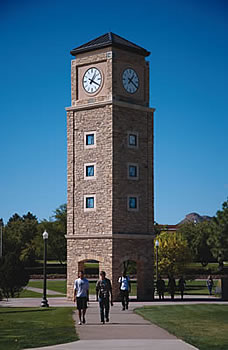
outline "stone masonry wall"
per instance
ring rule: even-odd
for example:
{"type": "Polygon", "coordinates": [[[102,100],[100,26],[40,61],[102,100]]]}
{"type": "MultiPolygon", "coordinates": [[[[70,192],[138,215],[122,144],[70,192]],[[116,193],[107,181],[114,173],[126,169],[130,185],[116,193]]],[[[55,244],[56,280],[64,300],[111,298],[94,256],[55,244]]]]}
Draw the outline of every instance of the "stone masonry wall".
{"type": "Polygon", "coordinates": [[[127,238],[120,238],[121,235],[114,235],[113,246],[113,269],[112,274],[114,295],[118,297],[118,277],[120,276],[123,269],[123,263],[128,260],[136,261],[137,265],[137,296],[139,300],[153,300],[153,269],[154,271],[153,262],[154,261],[153,238],[151,237],[146,237],[142,238],[138,237],[132,237],[131,239],[129,234],[127,238]],[[119,238],[114,238],[116,236],[119,238]]]}
{"type": "Polygon", "coordinates": [[[74,190],[74,219],[74,234],[79,235],[85,235],[88,237],[95,234],[101,234],[103,235],[112,234],[112,156],[113,152],[112,147],[112,106],[108,105],[101,108],[97,108],[75,112],[74,136],[75,140],[75,144],[74,149],[75,153],[74,190]],[[89,195],[96,194],[96,211],[84,211],[84,195],[89,195]],[[84,148],[84,133],[96,131],[96,147],[88,149],[84,148]],[[84,164],[95,163],[96,167],[96,177],[93,179],[84,179],[84,164]]]}
{"type": "Polygon", "coordinates": [[[99,271],[103,270],[106,271],[107,277],[112,280],[112,260],[113,256],[112,243],[112,238],[89,238],[81,239],[75,237],[67,240],[67,294],[68,298],[72,299],[73,295],[73,287],[75,279],[77,278],[80,266],[79,262],[92,259],[99,261],[99,271]]]}
{"type": "Polygon", "coordinates": [[[123,268],[123,263],[128,260],[136,261],[137,265],[138,295],[139,300],[153,300],[153,241],[152,237],[142,238],[125,238],[114,235],[112,238],[79,238],[75,237],[67,240],[68,247],[67,252],[67,295],[69,299],[72,299],[74,282],[77,277],[81,264],[79,263],[91,259],[99,261],[99,270],[105,270],[107,278],[111,280],[113,288],[114,301],[119,299],[119,288],[118,279],[121,275],[123,268]]]}
{"type": "Polygon", "coordinates": [[[153,166],[153,148],[152,141],[153,133],[152,129],[153,119],[152,113],[133,109],[114,106],[113,115],[113,141],[114,147],[113,162],[113,233],[137,233],[144,234],[153,232],[153,184],[152,180],[153,166]],[[139,211],[129,211],[127,207],[127,201],[128,195],[134,195],[139,196],[139,211]],[[138,148],[128,148],[128,132],[136,132],[138,135],[138,148]],[[138,164],[139,176],[137,180],[128,178],[128,164],[138,164]]]}

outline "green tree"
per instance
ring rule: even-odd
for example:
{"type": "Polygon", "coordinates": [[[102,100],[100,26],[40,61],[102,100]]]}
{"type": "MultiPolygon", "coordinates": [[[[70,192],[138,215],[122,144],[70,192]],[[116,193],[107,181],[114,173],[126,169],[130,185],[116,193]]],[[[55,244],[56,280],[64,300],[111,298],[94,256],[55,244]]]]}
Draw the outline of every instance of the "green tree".
{"type": "Polygon", "coordinates": [[[38,221],[36,217],[32,214],[29,211],[26,215],[20,216],[18,214],[14,214],[9,220],[4,230],[4,246],[3,244],[4,255],[13,252],[27,265],[33,265],[35,261],[36,257],[34,240],[37,234],[38,230],[38,221]]]}
{"type": "Polygon", "coordinates": [[[224,202],[222,206],[222,210],[217,211],[216,216],[212,219],[210,227],[210,234],[208,240],[209,245],[210,243],[212,253],[219,263],[220,266],[224,266],[223,265],[224,260],[228,260],[228,200],[224,202]]]}
{"type": "Polygon", "coordinates": [[[36,240],[37,250],[37,254],[41,255],[43,250],[42,237],[42,232],[46,229],[49,235],[48,238],[48,258],[58,260],[62,264],[66,259],[66,240],[65,236],[67,231],[67,208],[66,204],[63,204],[54,211],[54,214],[48,222],[48,220],[44,220],[40,223],[39,228],[39,234],[36,240]]]}
{"type": "Polygon", "coordinates": [[[211,225],[210,221],[204,221],[204,222],[193,224],[195,223],[186,223],[180,226],[178,230],[184,237],[187,240],[189,248],[190,248],[193,260],[199,262],[201,262],[202,266],[206,266],[209,262],[213,260],[213,256],[211,252],[211,248],[208,240],[210,233],[210,225],[211,225]]]}
{"type": "MultiPolygon", "coordinates": [[[[191,261],[191,255],[190,250],[188,246],[187,240],[184,238],[182,234],[177,232],[173,233],[163,232],[159,236],[155,237],[159,240],[158,255],[158,270],[160,274],[165,275],[169,275],[167,274],[174,275],[183,274],[185,269],[186,264],[191,261]]],[[[156,250],[155,253],[156,255],[156,250]]]]}
{"type": "Polygon", "coordinates": [[[9,253],[1,258],[0,261],[0,294],[8,299],[10,297],[14,297],[18,295],[24,286],[26,286],[29,280],[29,276],[25,269],[23,264],[16,254],[12,253],[9,253]]]}

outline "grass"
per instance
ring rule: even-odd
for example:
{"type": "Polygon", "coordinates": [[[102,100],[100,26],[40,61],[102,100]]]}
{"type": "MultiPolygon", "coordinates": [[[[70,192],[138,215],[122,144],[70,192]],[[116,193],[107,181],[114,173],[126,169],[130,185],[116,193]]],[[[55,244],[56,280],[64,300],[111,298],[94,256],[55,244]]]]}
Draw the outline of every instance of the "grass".
{"type": "MultiPolygon", "coordinates": [[[[206,285],[206,280],[200,280],[194,281],[194,280],[192,281],[187,281],[186,290],[185,289],[185,294],[190,295],[207,295],[209,294],[208,289],[206,285]]],[[[214,289],[216,288],[217,284],[218,281],[214,281],[214,289]]]]}
{"type": "Polygon", "coordinates": [[[155,324],[165,329],[178,337],[202,350],[228,350],[228,305],[202,304],[196,305],[183,305],[161,306],[146,307],[134,310],[135,312],[155,324]]]}
{"type": "Polygon", "coordinates": [[[43,309],[39,308],[0,308],[0,349],[9,350],[16,350],[33,347],[39,347],[70,342],[78,340],[78,336],[76,335],[74,322],[72,318],[73,308],[66,307],[68,308],[47,308],[43,309]]]}
{"type": "MultiPolygon", "coordinates": [[[[65,295],[66,293],[66,280],[47,280],[47,289],[61,293],[65,295]]],[[[43,286],[43,282],[42,280],[39,280],[35,281],[29,281],[29,282],[28,286],[30,287],[41,288],[42,290],[43,286]]]]}
{"type": "MultiPolygon", "coordinates": [[[[186,295],[209,295],[208,289],[206,285],[206,280],[189,280],[187,281],[186,282],[186,287],[184,293],[186,295]]],[[[178,290],[178,280],[176,280],[177,289],[176,287],[175,295],[180,295],[180,293],[178,290]]],[[[214,280],[214,281],[213,294],[218,283],[218,280],[214,280]]],[[[168,280],[165,280],[166,287],[167,289],[168,281],[168,280]]],[[[169,294],[169,292],[165,292],[165,295],[168,296],[169,294]]]]}
{"type": "Polygon", "coordinates": [[[33,291],[28,290],[24,290],[20,293],[19,298],[42,298],[42,293],[38,293],[33,291]]]}
{"type": "MultiPolygon", "coordinates": [[[[55,295],[46,293],[48,298],[66,296],[66,280],[47,280],[47,289],[61,293],[63,294],[61,295],[57,294],[55,295]]],[[[43,293],[42,292],[40,293],[24,289],[20,294],[19,298],[41,298],[43,293]]],[[[29,281],[27,287],[33,287],[43,289],[43,282],[42,280],[38,280],[36,281],[29,281]]]]}
{"type": "Polygon", "coordinates": [[[95,268],[99,269],[99,263],[91,263],[85,262],[84,264],[84,268],[94,268],[95,270],[95,268]]]}
{"type": "MultiPolygon", "coordinates": [[[[43,294],[43,292],[41,293],[36,292],[28,290],[24,290],[20,293],[19,298],[42,298],[43,294]]],[[[50,298],[60,297],[64,297],[66,295],[52,294],[47,294],[47,297],[50,298]]]]}

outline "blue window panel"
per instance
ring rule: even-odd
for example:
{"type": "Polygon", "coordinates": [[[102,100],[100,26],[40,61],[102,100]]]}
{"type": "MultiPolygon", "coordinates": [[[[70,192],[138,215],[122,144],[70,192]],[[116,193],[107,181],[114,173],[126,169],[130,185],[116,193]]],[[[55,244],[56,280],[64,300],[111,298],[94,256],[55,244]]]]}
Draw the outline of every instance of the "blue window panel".
{"type": "Polygon", "coordinates": [[[135,197],[129,197],[129,208],[132,209],[137,209],[137,198],[135,197]]]}
{"type": "Polygon", "coordinates": [[[89,134],[87,135],[86,136],[86,145],[94,145],[94,134],[89,134]]]}
{"type": "Polygon", "coordinates": [[[91,166],[86,166],[86,175],[87,177],[92,176],[94,176],[94,166],[93,165],[91,166]]]}
{"type": "Polygon", "coordinates": [[[137,135],[131,134],[129,134],[129,145],[133,146],[137,146],[137,135]]]}
{"type": "Polygon", "coordinates": [[[94,197],[87,197],[86,200],[86,208],[94,208],[94,197]]]}
{"type": "Polygon", "coordinates": [[[129,177],[137,177],[137,167],[135,166],[129,166],[129,177]]]}

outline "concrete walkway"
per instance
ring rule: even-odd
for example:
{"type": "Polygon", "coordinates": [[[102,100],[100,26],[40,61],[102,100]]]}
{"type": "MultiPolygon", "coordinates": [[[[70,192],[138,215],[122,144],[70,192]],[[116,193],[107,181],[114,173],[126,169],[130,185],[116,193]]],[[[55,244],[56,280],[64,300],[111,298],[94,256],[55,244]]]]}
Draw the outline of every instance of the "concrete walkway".
{"type": "MultiPolygon", "coordinates": [[[[34,350],[42,349],[43,350],[131,350],[192,350],[196,348],[173,336],[163,329],[152,324],[133,312],[134,309],[146,305],[166,305],[208,303],[219,303],[228,304],[228,302],[222,302],[215,298],[211,297],[203,301],[197,300],[189,302],[189,300],[172,302],[168,300],[164,302],[131,302],[127,311],[122,311],[120,302],[116,302],[111,309],[110,316],[110,322],[105,324],[101,324],[99,318],[99,310],[98,303],[92,300],[95,296],[91,296],[86,316],[86,325],[78,325],[77,313],[75,313],[76,325],[76,329],[80,339],[79,341],[65,344],[33,349],[34,350]]],[[[9,301],[1,301],[0,306],[7,307],[39,307],[41,300],[34,298],[18,298],[16,299],[9,299],[9,301]]],[[[74,303],[64,298],[57,297],[48,299],[50,306],[55,307],[66,306],[74,306],[74,303]]]]}
{"type": "Polygon", "coordinates": [[[123,311],[120,303],[118,302],[111,308],[110,317],[110,322],[105,324],[100,323],[98,302],[93,301],[89,303],[86,318],[86,325],[78,325],[78,321],[77,310],[74,316],[75,320],[76,330],[79,335],[80,340],[76,342],[48,347],[39,348],[43,350],[84,350],[116,350],[122,349],[126,350],[130,349],[153,350],[190,350],[197,349],[178,339],[164,330],[157,326],[152,324],[133,312],[133,309],[147,303],[130,303],[129,310],[123,311]]]}

